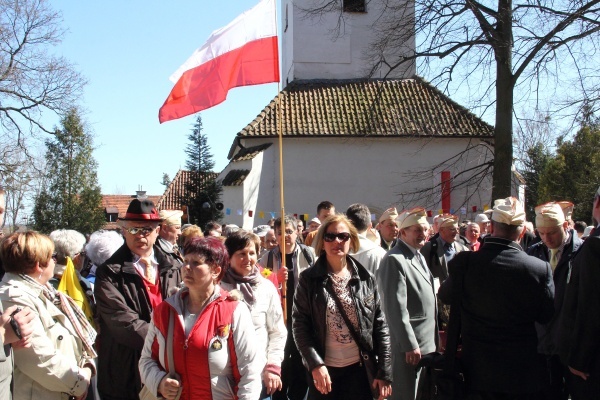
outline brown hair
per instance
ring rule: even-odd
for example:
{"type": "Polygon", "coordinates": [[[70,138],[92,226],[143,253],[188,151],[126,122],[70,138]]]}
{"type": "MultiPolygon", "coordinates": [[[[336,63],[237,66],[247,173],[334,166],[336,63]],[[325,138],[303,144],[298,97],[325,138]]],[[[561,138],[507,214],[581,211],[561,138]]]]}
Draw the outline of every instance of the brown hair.
{"type": "Polygon", "coordinates": [[[47,236],[34,231],[18,232],[12,234],[2,241],[0,247],[0,256],[4,268],[6,272],[28,274],[34,269],[37,263],[45,267],[48,264],[52,256],[54,249],[54,245],[51,239],[47,236]]]}
{"type": "Polygon", "coordinates": [[[348,227],[350,235],[350,252],[356,252],[360,248],[360,243],[357,230],[349,219],[345,215],[341,214],[336,214],[328,217],[321,225],[318,230],[313,243],[315,243],[315,251],[318,257],[323,251],[323,244],[324,242],[323,237],[326,232],[328,227],[335,224],[342,223],[348,227]]]}
{"type": "Polygon", "coordinates": [[[196,225],[192,225],[187,227],[183,230],[182,231],[180,235],[180,239],[181,247],[185,247],[188,241],[194,238],[204,237],[203,233],[201,229],[201,228],[196,225]]]}
{"type": "Polygon", "coordinates": [[[253,244],[255,248],[257,256],[260,252],[260,239],[255,233],[242,230],[240,230],[233,233],[227,237],[224,243],[228,251],[230,259],[236,251],[244,249],[249,246],[247,245],[253,244]]]}

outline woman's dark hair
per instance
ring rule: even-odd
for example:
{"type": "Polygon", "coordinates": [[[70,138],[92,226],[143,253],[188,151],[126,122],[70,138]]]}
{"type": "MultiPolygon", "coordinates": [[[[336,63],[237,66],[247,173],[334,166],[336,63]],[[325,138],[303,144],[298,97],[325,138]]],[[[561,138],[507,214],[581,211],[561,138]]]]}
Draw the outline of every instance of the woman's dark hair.
{"type": "Polygon", "coordinates": [[[225,245],[228,251],[229,257],[232,257],[234,253],[247,247],[251,244],[255,246],[256,253],[259,254],[260,250],[260,238],[254,233],[243,230],[239,230],[229,235],[225,241],[225,245]]]}
{"type": "Polygon", "coordinates": [[[205,263],[215,267],[221,267],[221,271],[216,280],[218,283],[224,275],[229,264],[229,258],[227,249],[220,238],[210,237],[193,238],[184,246],[184,254],[196,254],[204,258],[205,263]]]}

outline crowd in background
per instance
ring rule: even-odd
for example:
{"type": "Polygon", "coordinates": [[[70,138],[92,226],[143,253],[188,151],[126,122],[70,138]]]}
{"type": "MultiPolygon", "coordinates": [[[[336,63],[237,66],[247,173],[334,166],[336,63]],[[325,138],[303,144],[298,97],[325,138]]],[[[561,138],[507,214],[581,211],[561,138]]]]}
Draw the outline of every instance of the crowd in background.
{"type": "MultiPolygon", "coordinates": [[[[33,231],[13,233],[0,242],[0,259],[2,263],[0,338],[5,350],[0,355],[0,398],[31,399],[134,399],[161,396],[167,399],[432,399],[436,383],[427,360],[445,350],[447,331],[459,321],[461,364],[470,399],[600,399],[600,325],[595,313],[600,312],[599,235],[593,226],[571,220],[573,203],[553,202],[536,206],[536,221],[526,221],[522,203],[513,198],[496,200],[493,208],[469,221],[447,213],[431,218],[421,206],[407,210],[387,209],[375,222],[367,205],[356,203],[340,214],[329,200],[318,203],[316,217],[306,222],[287,215],[247,230],[213,221],[202,227],[183,223],[181,210],[157,210],[148,199],[133,199],[125,215],[119,219],[120,231],[97,231],[87,237],[70,229],[57,230],[46,236],[33,231]]],[[[600,188],[593,200],[593,221],[600,221],[600,188]]]]}

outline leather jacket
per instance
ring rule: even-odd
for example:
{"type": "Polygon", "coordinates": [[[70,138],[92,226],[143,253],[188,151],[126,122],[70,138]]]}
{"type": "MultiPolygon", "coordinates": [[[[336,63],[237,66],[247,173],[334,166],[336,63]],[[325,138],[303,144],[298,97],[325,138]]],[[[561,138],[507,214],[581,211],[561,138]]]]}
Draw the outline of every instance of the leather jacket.
{"type": "MultiPolygon", "coordinates": [[[[329,294],[326,288],[329,278],[327,270],[326,256],[320,256],[314,266],[304,271],[300,276],[293,303],[292,323],[294,340],[298,349],[302,356],[304,364],[309,371],[324,364],[326,339],[327,335],[326,307],[329,294]]],[[[351,294],[355,302],[359,326],[360,341],[358,345],[363,351],[367,351],[371,357],[376,356],[378,370],[375,378],[392,382],[391,351],[389,331],[381,306],[375,279],[363,266],[350,256],[347,256],[348,265],[352,267],[352,275],[349,282],[351,294]]]]}

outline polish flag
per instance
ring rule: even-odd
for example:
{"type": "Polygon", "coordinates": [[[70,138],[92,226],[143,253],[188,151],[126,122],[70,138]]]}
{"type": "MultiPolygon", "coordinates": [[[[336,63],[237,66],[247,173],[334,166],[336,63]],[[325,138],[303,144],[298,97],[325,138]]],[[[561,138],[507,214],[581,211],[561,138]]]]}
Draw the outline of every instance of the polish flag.
{"type": "Polygon", "coordinates": [[[262,0],[259,4],[239,16],[228,25],[213,32],[206,43],[193,54],[169,79],[176,83],[167,99],[159,111],[159,123],[180,118],[207,109],[224,101],[231,88],[279,81],[279,69],[275,6],[275,0],[262,0]]]}

